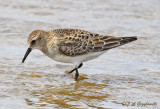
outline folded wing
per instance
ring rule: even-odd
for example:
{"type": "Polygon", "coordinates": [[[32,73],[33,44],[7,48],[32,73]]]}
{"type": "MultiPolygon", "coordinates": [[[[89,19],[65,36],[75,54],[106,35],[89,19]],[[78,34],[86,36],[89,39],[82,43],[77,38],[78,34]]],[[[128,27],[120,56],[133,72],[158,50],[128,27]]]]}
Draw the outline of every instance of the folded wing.
{"type": "Polygon", "coordinates": [[[64,40],[60,43],[60,46],[59,51],[63,54],[69,56],[77,56],[82,55],[87,53],[96,52],[107,50],[126,44],[135,40],[137,40],[137,38],[135,37],[120,37],[106,36],[98,35],[100,34],[85,33],[81,32],[83,33],[78,33],[71,36],[69,36],[63,37],[66,39],[64,40]]]}

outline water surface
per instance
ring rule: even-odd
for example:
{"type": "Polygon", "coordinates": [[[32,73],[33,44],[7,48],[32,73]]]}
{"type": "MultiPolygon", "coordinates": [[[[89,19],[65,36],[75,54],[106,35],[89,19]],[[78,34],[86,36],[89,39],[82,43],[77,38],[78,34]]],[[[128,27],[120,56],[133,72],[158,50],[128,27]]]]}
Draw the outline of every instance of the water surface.
{"type": "Polygon", "coordinates": [[[40,1],[32,0],[23,1],[17,0],[7,0],[3,1],[0,1],[0,76],[0,109],[26,109],[30,108],[34,109],[41,108],[49,109],[54,108],[89,108],[91,109],[104,108],[114,109],[135,108],[141,109],[152,108],[156,109],[160,108],[160,31],[159,33],[160,27],[160,0],[125,0],[121,1],[117,0],[89,0],[85,1],[71,0],[53,0],[40,1]],[[66,70],[70,70],[74,67],[69,64],[58,63],[50,59],[38,50],[32,52],[24,64],[20,63],[27,49],[27,38],[29,33],[36,29],[49,30],[57,28],[75,28],[87,30],[92,32],[106,35],[121,36],[138,36],[138,40],[134,42],[109,51],[100,57],[91,61],[86,62],[83,67],[79,70],[80,74],[79,82],[74,81],[73,76],[65,73],[66,70]],[[155,105],[142,105],[143,102],[145,104],[150,103],[155,105]]]}

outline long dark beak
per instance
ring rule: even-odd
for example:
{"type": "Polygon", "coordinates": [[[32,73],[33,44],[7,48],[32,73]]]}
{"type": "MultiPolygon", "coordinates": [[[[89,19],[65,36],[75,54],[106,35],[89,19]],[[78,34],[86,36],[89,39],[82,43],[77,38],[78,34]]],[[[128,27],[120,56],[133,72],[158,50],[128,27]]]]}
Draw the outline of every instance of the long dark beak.
{"type": "Polygon", "coordinates": [[[32,50],[31,48],[28,48],[24,57],[22,61],[23,64],[25,60],[29,54],[32,50]]]}

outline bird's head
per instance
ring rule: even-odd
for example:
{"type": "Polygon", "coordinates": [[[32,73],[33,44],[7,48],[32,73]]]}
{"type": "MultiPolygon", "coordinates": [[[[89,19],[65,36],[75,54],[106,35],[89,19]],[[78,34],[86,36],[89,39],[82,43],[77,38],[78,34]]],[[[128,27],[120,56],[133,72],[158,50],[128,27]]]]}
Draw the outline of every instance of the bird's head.
{"type": "Polygon", "coordinates": [[[41,49],[43,41],[43,39],[47,33],[47,32],[40,30],[36,30],[32,32],[31,32],[28,38],[28,44],[29,46],[24,57],[22,61],[23,64],[25,60],[29,54],[33,49],[41,49]]]}

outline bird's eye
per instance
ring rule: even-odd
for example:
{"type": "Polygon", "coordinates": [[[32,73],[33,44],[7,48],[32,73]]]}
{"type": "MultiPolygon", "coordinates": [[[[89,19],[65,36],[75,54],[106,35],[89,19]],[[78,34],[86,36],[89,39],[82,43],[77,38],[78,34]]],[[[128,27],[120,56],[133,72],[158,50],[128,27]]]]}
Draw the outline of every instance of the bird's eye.
{"type": "Polygon", "coordinates": [[[35,42],[37,41],[33,40],[32,39],[31,44],[35,44],[35,42]]]}

